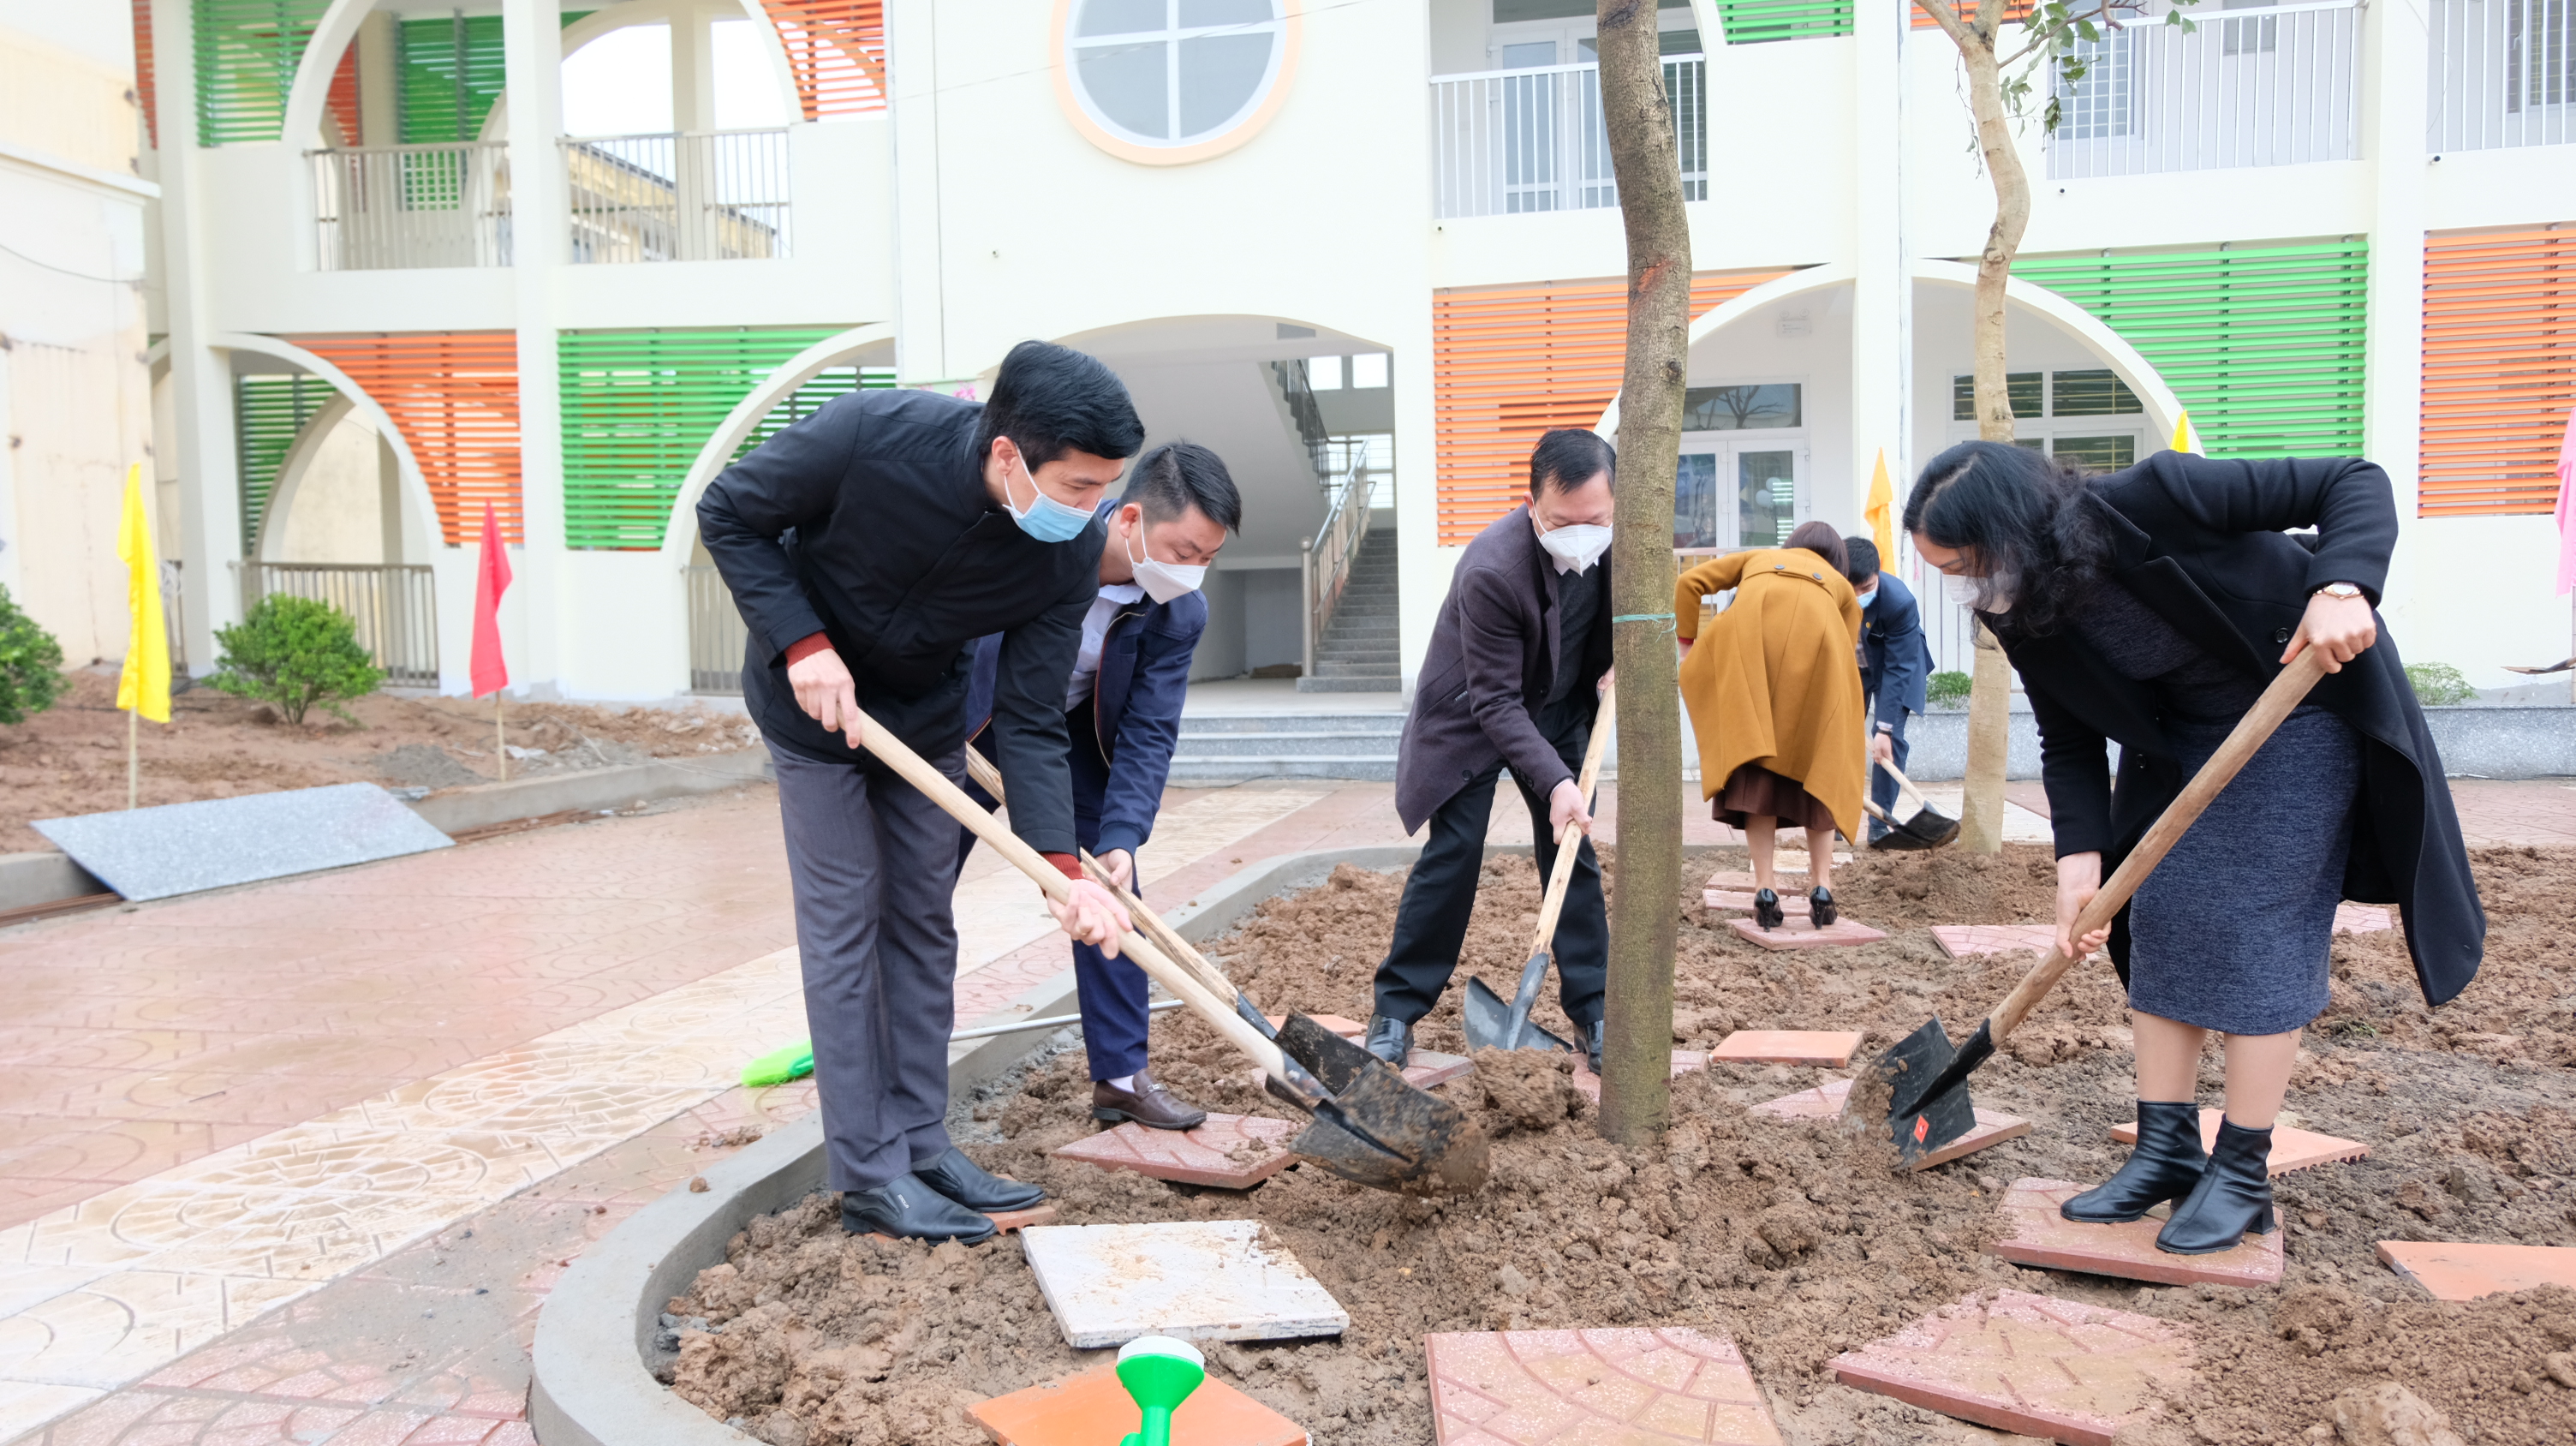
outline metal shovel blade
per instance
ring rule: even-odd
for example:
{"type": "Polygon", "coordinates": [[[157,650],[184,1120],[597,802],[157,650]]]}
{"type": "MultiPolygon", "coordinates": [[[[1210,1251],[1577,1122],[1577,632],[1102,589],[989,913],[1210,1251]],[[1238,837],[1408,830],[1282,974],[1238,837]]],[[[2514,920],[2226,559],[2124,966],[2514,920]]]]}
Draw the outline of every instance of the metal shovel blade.
{"type": "Polygon", "coordinates": [[[1960,831],[1960,822],[1926,805],[1895,828],[1910,834],[1928,847],[1937,848],[1955,841],[1960,831]]]}
{"type": "Polygon", "coordinates": [[[1975,1125],[1974,1110],[1965,1082],[1965,1070],[1955,1069],[1964,1056],[1951,1042],[1937,1016],[1893,1046],[1875,1062],[1872,1070],[1889,1084],[1892,1093],[1887,1125],[1899,1155],[1909,1165],[1966,1134],[1975,1125]]]}
{"type": "Polygon", "coordinates": [[[1520,1042],[1516,1045],[1508,1042],[1512,1033],[1511,1007],[1479,979],[1470,978],[1462,1003],[1463,1025],[1471,1050],[1490,1048],[1514,1048],[1561,1051],[1572,1051],[1573,1045],[1522,1017],[1520,1042]]]}
{"type": "Polygon", "coordinates": [[[1292,1014],[1278,1032],[1282,1051],[1303,1066],[1332,1097],[1315,1108],[1313,1120],[1290,1148],[1340,1177],[1376,1188],[1416,1194],[1468,1193],[1482,1187],[1487,1171],[1487,1143],[1480,1129],[1454,1105],[1414,1088],[1391,1066],[1301,1014],[1292,1014]]]}

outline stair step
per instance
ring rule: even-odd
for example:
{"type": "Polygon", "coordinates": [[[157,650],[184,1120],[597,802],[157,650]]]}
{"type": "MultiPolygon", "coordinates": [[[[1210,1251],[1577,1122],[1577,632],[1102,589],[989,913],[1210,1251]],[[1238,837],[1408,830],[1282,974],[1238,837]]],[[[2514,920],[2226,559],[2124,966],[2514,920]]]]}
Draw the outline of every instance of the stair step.
{"type": "Polygon", "coordinates": [[[1296,680],[1296,691],[1303,693],[1342,692],[1396,694],[1400,689],[1400,678],[1393,673],[1380,677],[1302,677],[1296,680]]]}
{"type": "Polygon", "coordinates": [[[1170,764],[1169,777],[1172,783],[1187,785],[1227,784],[1274,777],[1390,782],[1395,778],[1395,760],[1317,757],[1239,758],[1192,760],[1175,757],[1170,764]]]}
{"type": "Polygon", "coordinates": [[[1203,759],[1223,757],[1302,757],[1306,756],[1395,758],[1400,740],[1400,733],[1262,733],[1195,735],[1180,739],[1172,756],[1176,759],[1203,759]]]}
{"type": "Polygon", "coordinates": [[[1191,715],[1186,712],[1180,721],[1179,740],[1184,747],[1197,737],[1254,734],[1326,733],[1396,737],[1402,730],[1406,715],[1397,711],[1376,712],[1191,715]]]}

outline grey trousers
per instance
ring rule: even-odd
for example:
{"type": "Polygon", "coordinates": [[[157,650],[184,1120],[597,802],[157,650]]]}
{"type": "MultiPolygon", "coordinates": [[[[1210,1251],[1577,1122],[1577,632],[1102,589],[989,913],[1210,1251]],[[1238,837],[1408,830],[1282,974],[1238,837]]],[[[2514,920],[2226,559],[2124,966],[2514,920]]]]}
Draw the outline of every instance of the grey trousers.
{"type": "MultiPolygon", "coordinates": [[[[773,747],[820,1105],[827,1143],[827,1188],[842,1191],[873,1189],[946,1152],[947,1060],[958,949],[952,903],[959,824],[927,797],[895,776],[793,757],[773,747]]],[[[964,776],[961,753],[933,761],[954,780],[964,776]]]]}

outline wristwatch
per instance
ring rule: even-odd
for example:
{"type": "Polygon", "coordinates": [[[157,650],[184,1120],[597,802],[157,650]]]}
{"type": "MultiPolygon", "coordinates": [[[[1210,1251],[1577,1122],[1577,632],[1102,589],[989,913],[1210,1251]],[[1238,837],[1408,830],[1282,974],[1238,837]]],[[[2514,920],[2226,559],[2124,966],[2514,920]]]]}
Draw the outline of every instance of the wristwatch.
{"type": "Polygon", "coordinates": [[[2338,599],[2355,599],[2363,596],[2362,590],[2355,585],[2345,582],[2334,582],[2316,589],[2312,595],[2331,597],[2338,599]]]}

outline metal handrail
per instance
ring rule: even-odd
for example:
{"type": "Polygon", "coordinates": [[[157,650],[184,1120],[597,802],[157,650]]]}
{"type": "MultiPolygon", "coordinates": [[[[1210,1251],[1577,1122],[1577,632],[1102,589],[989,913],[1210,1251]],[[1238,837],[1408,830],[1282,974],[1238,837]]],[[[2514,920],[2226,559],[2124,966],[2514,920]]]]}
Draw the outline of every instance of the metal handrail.
{"type": "Polygon", "coordinates": [[[1303,677],[1316,677],[1317,649],[1346,587],[1354,561],[1369,529],[1374,478],[1366,469],[1355,470],[1347,487],[1334,501],[1315,539],[1301,542],[1304,645],[1303,677]]]}
{"type": "Polygon", "coordinates": [[[1333,441],[1312,387],[1307,359],[1300,358],[1286,361],[1272,361],[1270,366],[1319,482],[1323,481],[1330,473],[1329,449],[1333,441]]]}
{"type": "Polygon", "coordinates": [[[351,617],[358,641],[386,673],[386,681],[396,686],[435,687],[439,685],[434,569],[425,564],[353,564],[253,561],[237,562],[245,610],[270,594],[279,593],[326,602],[351,617]]]}

